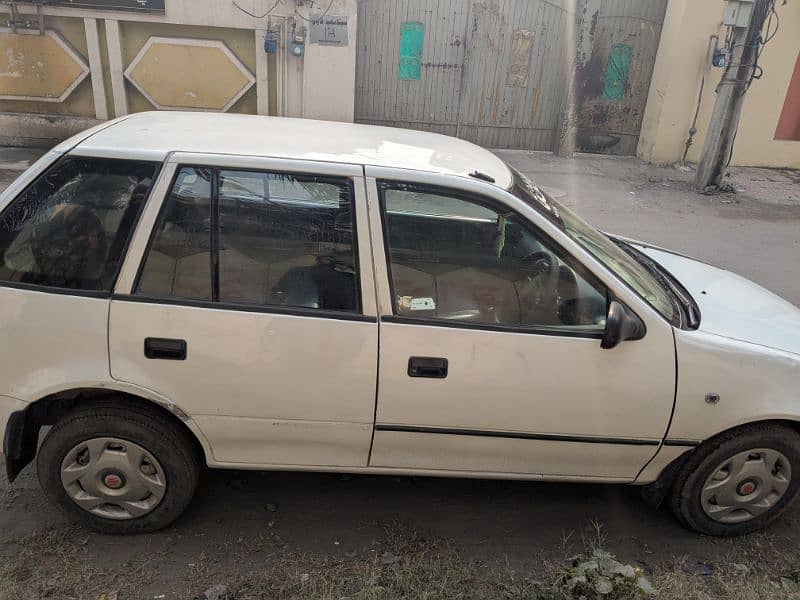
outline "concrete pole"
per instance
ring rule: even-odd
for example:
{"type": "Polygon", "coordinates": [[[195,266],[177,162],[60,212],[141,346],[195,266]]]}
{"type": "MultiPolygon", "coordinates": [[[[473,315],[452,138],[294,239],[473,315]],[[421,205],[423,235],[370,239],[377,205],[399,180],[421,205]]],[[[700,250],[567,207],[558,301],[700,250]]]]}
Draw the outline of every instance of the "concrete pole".
{"type": "Polygon", "coordinates": [[[745,93],[757,56],[761,33],[766,15],[766,0],[756,0],[749,28],[735,28],[730,62],[718,86],[714,109],[707,131],[695,178],[695,185],[701,192],[711,188],[717,188],[721,185],[731,153],[745,93]]]}

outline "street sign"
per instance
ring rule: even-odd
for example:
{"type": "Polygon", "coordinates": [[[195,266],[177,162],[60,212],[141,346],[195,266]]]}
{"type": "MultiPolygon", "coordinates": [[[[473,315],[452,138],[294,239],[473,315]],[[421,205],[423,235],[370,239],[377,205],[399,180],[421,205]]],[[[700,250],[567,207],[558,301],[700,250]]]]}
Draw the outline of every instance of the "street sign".
{"type": "Polygon", "coordinates": [[[310,43],[317,44],[339,46],[348,46],[348,16],[320,15],[316,15],[312,14],[310,20],[310,43]]]}

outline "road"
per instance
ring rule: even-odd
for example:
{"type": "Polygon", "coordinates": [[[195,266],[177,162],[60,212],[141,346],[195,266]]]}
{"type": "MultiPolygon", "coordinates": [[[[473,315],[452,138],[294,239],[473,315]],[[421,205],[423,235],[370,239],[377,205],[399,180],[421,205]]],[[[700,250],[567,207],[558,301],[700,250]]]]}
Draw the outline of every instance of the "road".
{"type": "MultiPolygon", "coordinates": [[[[278,537],[293,550],[347,556],[363,552],[381,535],[381,524],[397,521],[431,534],[451,539],[470,557],[524,565],[536,554],[556,553],[564,539],[577,539],[597,522],[602,523],[609,548],[628,561],[649,565],[687,555],[690,562],[722,560],[735,541],[703,538],[686,532],[667,514],[643,506],[635,489],[626,487],[393,477],[241,472],[207,472],[194,503],[174,527],[157,534],[127,539],[87,534],[82,552],[99,568],[112,567],[144,553],[160,554],[156,575],[143,590],[148,594],[173,589],[176,578],[184,577],[201,554],[211,555],[218,570],[247,569],[248,564],[231,564],[225,553],[213,554],[231,543],[244,545],[267,532],[278,537]]],[[[583,157],[568,161],[541,154],[508,153],[503,156],[604,230],[670,247],[748,276],[800,306],[800,186],[794,173],[760,171],[742,175],[747,191],[733,196],[703,196],[691,192],[685,181],[691,175],[672,168],[652,169],[630,159],[583,157]]],[[[59,512],[44,501],[30,467],[12,487],[0,474],[0,553],[15,548],[7,542],[47,527],[64,528],[68,523],[59,512]]],[[[799,504],[767,534],[766,542],[793,549],[800,545],[799,504]]],[[[10,171],[0,173],[0,182],[11,180],[10,171]]]]}

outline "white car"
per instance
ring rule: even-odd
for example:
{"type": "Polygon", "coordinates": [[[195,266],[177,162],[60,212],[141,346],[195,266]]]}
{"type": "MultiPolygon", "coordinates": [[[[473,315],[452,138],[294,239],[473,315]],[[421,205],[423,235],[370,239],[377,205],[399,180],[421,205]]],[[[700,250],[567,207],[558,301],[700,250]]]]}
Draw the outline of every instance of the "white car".
{"type": "Polygon", "coordinates": [[[666,250],[601,234],[492,154],[464,141],[427,133],[359,125],[262,117],[190,113],[142,113],[105,123],[54,148],[0,195],[0,430],[9,480],[36,457],[39,479],[48,496],[91,528],[115,533],[152,531],[176,520],[192,498],[201,468],[320,471],[640,484],[653,504],[667,501],[684,525],[706,534],[733,535],[760,529],[786,509],[800,486],[800,310],[744,278],[666,250]]]}

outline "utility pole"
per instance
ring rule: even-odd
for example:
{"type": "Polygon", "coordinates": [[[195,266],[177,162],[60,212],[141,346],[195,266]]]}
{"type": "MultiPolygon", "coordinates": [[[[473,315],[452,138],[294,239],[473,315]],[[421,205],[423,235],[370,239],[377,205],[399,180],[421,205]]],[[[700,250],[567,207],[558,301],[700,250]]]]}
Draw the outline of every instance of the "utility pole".
{"type": "Polygon", "coordinates": [[[744,95],[751,81],[762,40],[761,33],[768,12],[769,0],[754,0],[749,25],[745,27],[734,27],[731,53],[728,64],[717,88],[717,95],[713,112],[705,139],[695,178],[695,186],[702,191],[720,186],[729,162],[742,108],[744,95]]]}

